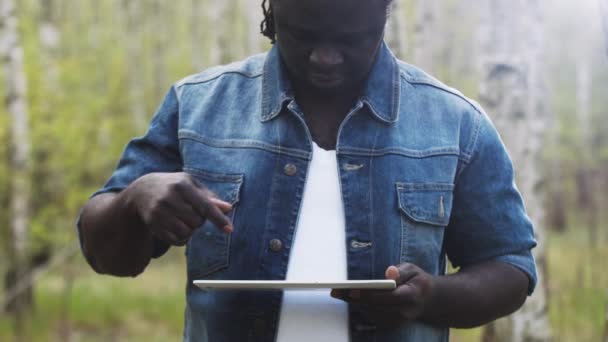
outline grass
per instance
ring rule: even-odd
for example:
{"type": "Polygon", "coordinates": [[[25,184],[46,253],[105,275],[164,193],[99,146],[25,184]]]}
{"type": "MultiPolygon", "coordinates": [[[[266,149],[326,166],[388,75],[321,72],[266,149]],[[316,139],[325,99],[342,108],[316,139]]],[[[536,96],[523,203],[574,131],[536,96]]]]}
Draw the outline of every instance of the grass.
{"type": "MultiPolygon", "coordinates": [[[[172,341],[180,339],[183,326],[183,312],[185,304],[185,268],[182,251],[178,249],[149,266],[145,273],[135,279],[100,276],[89,269],[80,257],[70,268],[77,273],[70,290],[66,289],[65,271],[47,275],[41,280],[36,288],[36,310],[29,320],[24,341],[64,341],[70,339],[78,341],[172,341]]],[[[14,329],[7,316],[0,316],[0,341],[11,341],[14,337],[14,329]]]]}
{"type": "MultiPolygon", "coordinates": [[[[183,251],[178,248],[160,260],[155,261],[140,277],[133,279],[121,279],[96,275],[79,258],[69,267],[45,276],[36,287],[36,310],[29,320],[23,340],[28,341],[133,341],[176,341],[181,339],[183,324],[185,269],[183,251]],[[75,274],[71,289],[67,291],[65,278],[69,270],[75,274]]],[[[590,249],[586,231],[578,228],[573,228],[565,234],[551,234],[547,240],[549,314],[555,341],[599,341],[603,330],[608,299],[608,276],[604,262],[608,261],[608,243],[598,243],[598,248],[590,249]]],[[[478,341],[482,329],[452,330],[452,341],[478,341]]],[[[14,341],[14,327],[7,316],[0,316],[0,341],[14,341]]]]}

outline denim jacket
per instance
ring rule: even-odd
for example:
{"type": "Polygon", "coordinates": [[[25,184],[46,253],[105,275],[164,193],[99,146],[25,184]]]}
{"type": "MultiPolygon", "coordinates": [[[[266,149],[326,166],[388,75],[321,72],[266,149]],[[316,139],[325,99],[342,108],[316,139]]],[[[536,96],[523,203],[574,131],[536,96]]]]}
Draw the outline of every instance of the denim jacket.
{"type": "MultiPolygon", "coordinates": [[[[536,282],[535,263],[530,251],[535,245],[533,228],[514,182],[512,163],[496,130],[478,105],[414,67],[396,59],[383,43],[368,78],[366,89],[341,125],[336,146],[339,176],[346,223],[347,267],[348,279],[383,279],[387,266],[407,262],[414,263],[434,276],[446,273],[446,256],[456,268],[490,260],[499,260],[516,266],[529,276],[531,293],[536,282]]],[[[150,172],[188,172],[222,199],[234,205],[228,215],[236,227],[229,236],[208,222],[197,229],[186,247],[188,280],[184,341],[275,341],[282,296],[282,291],[201,290],[191,285],[194,279],[256,279],[279,280],[285,278],[312,152],[312,141],[301,111],[296,102],[276,47],[265,54],[253,56],[241,62],[214,68],[181,80],[171,88],[143,137],[133,139],[127,146],[116,170],[100,193],[122,190],[139,177],[150,172]]],[[[415,321],[389,331],[378,328],[366,320],[359,307],[349,305],[349,328],[351,341],[447,341],[449,329],[415,321]]],[[[168,247],[159,242],[156,255],[161,255],[168,247]]]]}

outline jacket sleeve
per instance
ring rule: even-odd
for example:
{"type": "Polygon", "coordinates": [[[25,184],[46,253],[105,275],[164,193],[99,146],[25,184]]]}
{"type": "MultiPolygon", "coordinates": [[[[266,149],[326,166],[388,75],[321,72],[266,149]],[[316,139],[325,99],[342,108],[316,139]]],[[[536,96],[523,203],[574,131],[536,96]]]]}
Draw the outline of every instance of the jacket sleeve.
{"type": "Polygon", "coordinates": [[[531,250],[536,246],[533,226],[526,212],[522,198],[515,184],[513,165],[507,151],[496,130],[486,115],[482,113],[478,119],[478,126],[473,131],[470,156],[456,178],[453,207],[450,222],[446,230],[445,249],[449,259],[455,267],[462,267],[490,260],[499,260],[510,264],[522,270],[530,279],[529,294],[533,292],[537,279],[535,263],[531,250]]]}
{"type": "MultiPolygon", "coordinates": [[[[182,168],[182,160],[179,152],[178,125],[179,103],[175,87],[172,87],[157,110],[144,136],[132,139],[125,148],[114,172],[104,186],[90,197],[105,193],[121,191],[134,181],[143,175],[155,172],[180,172],[182,168]]],[[[164,254],[168,249],[169,245],[156,239],[153,257],[158,257],[164,254]]],[[[78,232],[80,237],[80,216],[77,222],[78,232]]]]}

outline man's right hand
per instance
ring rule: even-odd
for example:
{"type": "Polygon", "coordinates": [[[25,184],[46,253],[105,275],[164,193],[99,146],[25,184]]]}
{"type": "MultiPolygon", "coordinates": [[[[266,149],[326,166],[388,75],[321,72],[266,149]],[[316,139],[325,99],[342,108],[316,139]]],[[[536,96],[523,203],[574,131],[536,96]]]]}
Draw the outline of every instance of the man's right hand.
{"type": "Polygon", "coordinates": [[[198,182],[187,173],[181,172],[177,173],[153,173],[142,176],[125,189],[126,203],[132,209],[152,235],[172,245],[184,246],[192,235],[195,229],[199,227],[208,219],[220,229],[227,233],[233,232],[233,226],[229,219],[223,214],[233,209],[230,204],[219,199],[202,184],[198,182]]]}

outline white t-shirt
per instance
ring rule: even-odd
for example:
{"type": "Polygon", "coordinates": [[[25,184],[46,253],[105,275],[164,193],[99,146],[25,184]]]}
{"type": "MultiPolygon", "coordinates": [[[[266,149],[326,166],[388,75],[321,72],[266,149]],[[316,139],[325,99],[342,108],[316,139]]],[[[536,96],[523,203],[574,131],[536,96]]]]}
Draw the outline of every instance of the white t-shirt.
{"type": "MultiPolygon", "coordinates": [[[[313,154],[303,195],[303,201],[289,262],[287,280],[315,280],[324,281],[347,280],[347,273],[344,212],[340,188],[337,160],[335,151],[325,151],[313,143],[313,154]]],[[[348,321],[348,307],[345,302],[332,298],[329,290],[285,290],[280,316],[277,342],[284,342],[345,342],[349,342],[348,321]]]]}

